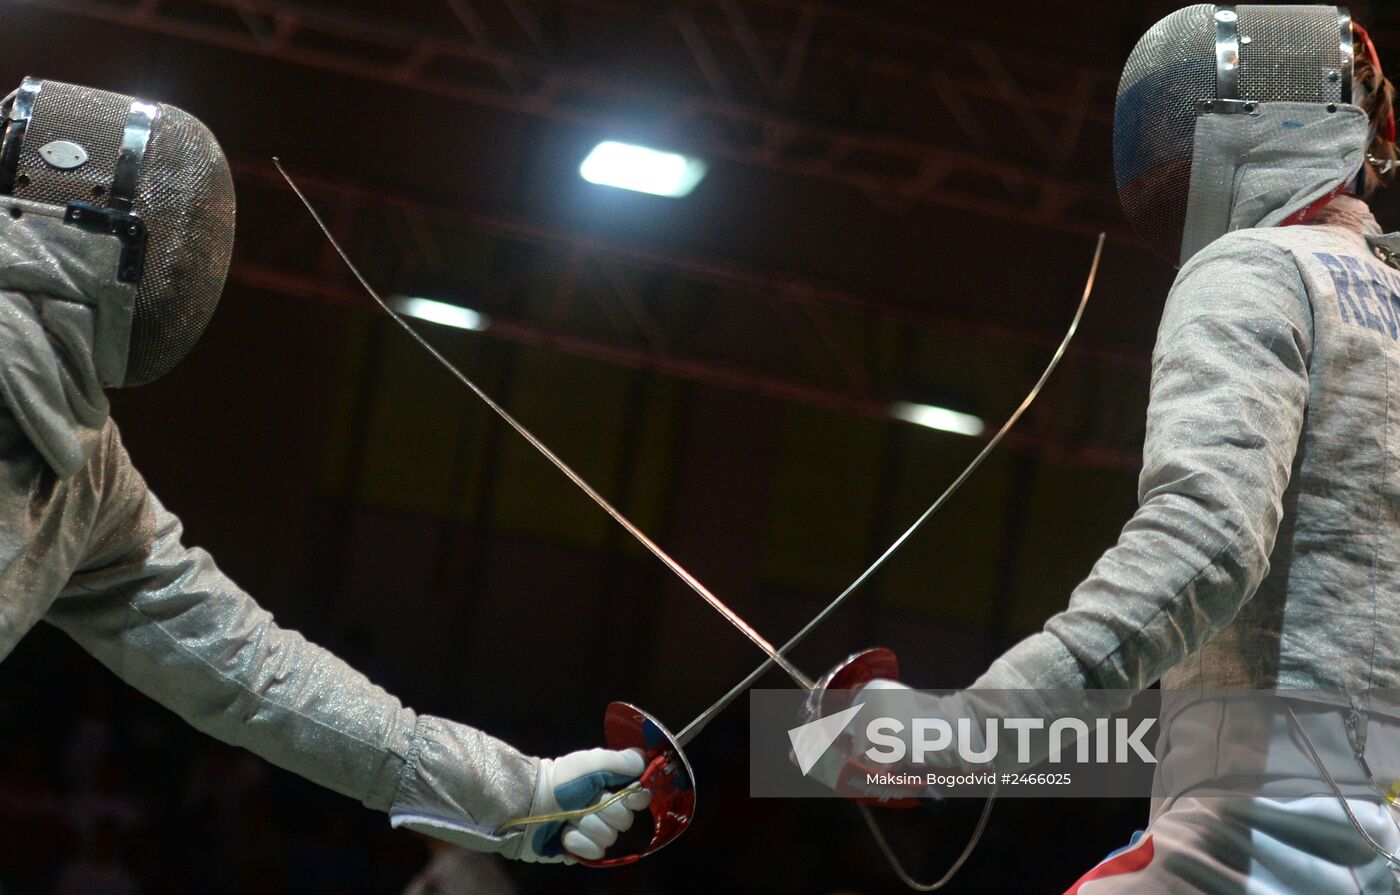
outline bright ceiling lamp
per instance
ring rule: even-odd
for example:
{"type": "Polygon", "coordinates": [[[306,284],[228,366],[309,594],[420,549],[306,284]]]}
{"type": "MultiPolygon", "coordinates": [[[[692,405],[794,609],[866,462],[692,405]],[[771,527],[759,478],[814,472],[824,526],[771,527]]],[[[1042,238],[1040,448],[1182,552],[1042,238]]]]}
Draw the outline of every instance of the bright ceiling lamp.
{"type": "Polygon", "coordinates": [[[891,415],[904,421],[929,428],[975,437],[981,435],[985,428],[984,422],[976,416],[937,406],[905,402],[896,402],[889,407],[891,415]]]}
{"type": "Polygon", "coordinates": [[[701,160],[676,153],[667,152],[643,146],[612,141],[605,141],[598,144],[581,164],[580,173],[583,178],[592,183],[667,197],[682,197],[690,193],[706,174],[706,164],[701,160]]]}
{"type": "Polygon", "coordinates": [[[421,297],[405,296],[394,296],[390,301],[396,311],[406,316],[438,324],[466,330],[479,331],[486,329],[489,322],[487,316],[463,306],[421,297]]]}

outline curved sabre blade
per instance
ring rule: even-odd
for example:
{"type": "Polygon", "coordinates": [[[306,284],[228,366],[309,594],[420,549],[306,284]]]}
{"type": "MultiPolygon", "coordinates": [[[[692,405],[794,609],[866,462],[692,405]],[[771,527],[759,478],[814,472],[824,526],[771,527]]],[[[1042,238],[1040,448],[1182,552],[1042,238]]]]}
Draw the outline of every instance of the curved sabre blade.
{"type": "MultiPolygon", "coordinates": [[[[1021,403],[992,438],[932,504],[867,568],[846,588],[810,620],[776,652],[777,657],[784,657],[848,599],[930,518],[950,499],[1021,418],[1038,396],[1063,357],[1078,328],[1095,282],[1106,236],[1102,232],[1098,238],[1085,285],[1075,313],[1065,335],[1044,371],[1021,403]]],[[[751,673],[686,726],[677,736],[678,743],[686,744],[741,694],[751,688],[774,664],[774,656],[770,656],[751,673]]]]}
{"type": "Polygon", "coordinates": [[[716,611],[764,652],[768,658],[765,668],[776,664],[801,686],[810,690],[814,683],[777,651],[774,646],[608,501],[536,436],[436,349],[380,296],[343,249],[306,196],[283,167],[279,159],[274,158],[273,163],[356,280],[377,304],[422,347],[553,465],[597,505],[716,611]]]}
{"type": "MultiPolygon", "coordinates": [[[[673,740],[677,755],[684,757],[680,749],[690,742],[708,723],[775,665],[806,690],[815,690],[816,684],[788,660],[785,656],[860,588],[918,529],[944,505],[998,445],[1036,399],[1064,355],[1078,327],[1094,285],[1106,235],[1099,236],[1081,299],[1065,336],[1039,379],[1005,423],[938,498],[860,575],[779,649],[771,644],[594,489],[583,478],[437,350],[380,296],[356,267],[298,186],[274,157],[274,164],[357,281],[386,313],[440,363],[661,562],[766,654],[765,660],[754,671],[691,722],[673,740]]],[[[920,884],[905,871],[866,805],[859,806],[883,854],[904,884],[919,891],[934,891],[948,882],[971,853],[985,829],[992,802],[990,797],[975,830],[961,856],[943,878],[932,884],[920,884]]],[[[690,823],[693,795],[684,814],[684,822],[669,831],[660,845],[654,840],[649,852],[673,838],[690,823]]],[[[639,855],[602,863],[607,864],[634,861],[639,855]]]]}

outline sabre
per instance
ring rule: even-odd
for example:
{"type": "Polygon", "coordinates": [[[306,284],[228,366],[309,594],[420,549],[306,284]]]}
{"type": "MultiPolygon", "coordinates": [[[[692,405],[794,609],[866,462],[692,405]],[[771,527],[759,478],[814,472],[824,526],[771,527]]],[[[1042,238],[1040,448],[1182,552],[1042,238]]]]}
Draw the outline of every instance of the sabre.
{"type": "MultiPolygon", "coordinates": [[[[746,691],[845,602],[953,496],[1033,404],[1065,354],[1077,330],[1094,287],[1106,235],[1099,234],[1086,281],[1072,319],[1065,334],[1038,380],[997,432],[927,509],[842,591],[772,655],[673,736],[653,721],[674,743],[679,758],[684,761],[684,748],[739,696],[746,691]]],[[[851,656],[816,682],[803,688],[819,695],[828,690],[855,690],[876,679],[898,679],[898,662],[892,650],[874,647],[851,656]]],[[[973,852],[985,830],[994,800],[994,792],[987,800],[966,846],[942,877],[931,883],[918,882],[904,867],[867,804],[857,805],[881,852],[900,880],[914,891],[933,892],[949,883],[973,852]]],[[[582,809],[514,821],[508,825],[578,819],[599,810],[643,788],[641,780],[596,805],[582,809]]]]}
{"type": "MultiPolygon", "coordinates": [[[[779,657],[785,656],[843,604],[930,518],[950,499],[1022,417],[1039,395],[1063,357],[1078,328],[1095,283],[1106,235],[1100,232],[1076,311],[1064,336],[1038,380],[997,432],[962,471],[919,517],[837,596],[817,613],[776,652],[779,657]]],[[[954,877],[975,849],[986,828],[996,795],[993,789],[964,848],[942,877],[931,883],[920,882],[909,873],[892,847],[865,800],[857,800],[860,812],[887,863],[906,886],[918,892],[932,892],[942,888],[954,877]]],[[[853,655],[822,677],[816,687],[807,687],[819,697],[827,690],[856,690],[876,679],[898,679],[898,662],[893,652],[884,648],[872,648],[853,655]]],[[[774,664],[771,656],[690,722],[674,739],[682,748],[740,695],[752,687],[774,664]]],[[[822,712],[818,704],[810,706],[818,715],[822,712]]]]}
{"type": "MultiPolygon", "coordinates": [[[[804,690],[819,692],[829,687],[856,688],[877,677],[896,677],[898,673],[892,652],[882,649],[868,650],[851,658],[817,682],[792,665],[785,655],[853,594],[910,536],[950,498],[1030,406],[1059,362],[1075,332],[1092,288],[1105,238],[1100,234],[1086,287],[1068,331],[1038,382],[1005,424],[937,500],[862,574],[778,650],[606,499],[531,432],[437,350],[384,300],[358,269],[309,200],[277,158],[272,159],[275,166],[360,285],[395,322],[484,403],[700,597],[766,654],[762,665],[674,735],[649,713],[627,703],[613,702],[604,718],[605,739],[611,749],[638,748],[649,762],[638,782],[587,808],[510,820],[502,828],[576,819],[592,814],[643,788],[652,790],[653,836],[644,851],[598,860],[578,859],[590,866],[615,866],[634,862],[673,841],[692,821],[695,801],[693,775],[683,748],[725,708],[769,669],[777,666],[804,690]]],[[[876,839],[901,878],[914,888],[925,888],[906,876],[867,809],[861,805],[876,839]]],[[[971,843],[945,879],[950,878],[970,852],[988,819],[985,810],[971,843]]]]}
{"type": "MultiPolygon", "coordinates": [[[[594,860],[575,858],[588,866],[615,866],[632,863],[673,841],[688,827],[693,816],[695,799],[694,778],[682,744],[654,717],[629,703],[613,702],[604,715],[604,739],[610,749],[638,749],[648,762],[637,783],[595,805],[583,809],[513,819],[502,826],[508,828],[579,818],[598,811],[625,796],[644,788],[652,791],[649,809],[653,819],[653,835],[646,848],[639,852],[594,860]]],[[[762,650],[769,661],[764,666],[776,665],[801,687],[811,691],[817,684],[794,666],[776,648],[599,493],[553,451],[446,358],[386,302],[355,265],[297,183],[274,156],[273,163],[359,284],[402,329],[593,501],[725,619],[762,650]]],[[[685,741],[700,731],[695,727],[685,741]]]]}
{"type": "MultiPolygon", "coordinates": [[[[749,689],[777,663],[787,671],[786,656],[818,626],[837,610],[907,542],[909,538],[946,504],[1004,438],[1036,400],[1063,357],[1078,328],[1095,283],[1106,235],[1101,233],[1098,237],[1089,272],[1074,314],[1064,336],[1039,378],[1018,406],[972,460],[920,516],[841,592],[818,612],[794,635],[749,674],[687,724],[674,738],[678,745],[684,747],[740,695],[749,689]]],[[[868,650],[852,657],[823,679],[837,678],[843,684],[849,681],[850,671],[857,663],[880,667],[879,677],[897,677],[897,669],[890,669],[884,656],[874,657],[875,650],[868,650]]],[[[822,689],[818,681],[801,684],[808,691],[822,689]]],[[[850,689],[850,686],[836,686],[835,689],[850,689]]]]}
{"type": "MultiPolygon", "coordinates": [[[[1095,282],[1106,234],[1100,232],[1083,290],[1074,315],[1064,336],[1040,377],[1026,396],[993,437],[930,506],[836,597],[816,614],[775,653],[778,658],[784,658],[816,628],[842,605],[930,518],[951,498],[1022,417],[1041,392],[1062,358],[1076,333],[1095,282]]],[[[741,694],[751,688],[776,662],[772,655],[723,696],[682,729],[679,738],[683,744],[701,730],[741,694]]]]}
{"type": "Polygon", "coordinates": [[[809,689],[815,684],[781,655],[775,647],[606,499],[534,434],[440,353],[397,312],[380,295],[370,284],[337,241],[308,199],[286,171],[278,158],[273,157],[274,165],[305,207],[357,281],[386,313],[441,364],[474,393],[494,412],[717,612],[765,653],[769,663],[779,666],[800,686],[809,689]]]}

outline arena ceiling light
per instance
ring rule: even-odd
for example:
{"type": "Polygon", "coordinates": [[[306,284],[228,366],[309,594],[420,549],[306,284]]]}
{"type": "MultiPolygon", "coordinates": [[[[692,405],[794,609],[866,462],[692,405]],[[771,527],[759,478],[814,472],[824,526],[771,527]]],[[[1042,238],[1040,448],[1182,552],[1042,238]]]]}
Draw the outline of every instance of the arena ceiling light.
{"type": "Polygon", "coordinates": [[[580,176],[592,183],[667,197],[682,197],[690,193],[706,174],[706,165],[702,160],[676,153],[615,141],[605,141],[598,144],[580,165],[580,176]]]}
{"type": "Polygon", "coordinates": [[[489,321],[484,314],[459,305],[427,298],[401,295],[392,297],[391,303],[396,311],[406,316],[438,324],[466,330],[479,331],[487,329],[489,321]]]}
{"type": "Polygon", "coordinates": [[[900,420],[929,428],[975,437],[981,435],[986,427],[983,420],[976,416],[942,407],[908,402],[896,402],[890,406],[890,414],[900,420]]]}

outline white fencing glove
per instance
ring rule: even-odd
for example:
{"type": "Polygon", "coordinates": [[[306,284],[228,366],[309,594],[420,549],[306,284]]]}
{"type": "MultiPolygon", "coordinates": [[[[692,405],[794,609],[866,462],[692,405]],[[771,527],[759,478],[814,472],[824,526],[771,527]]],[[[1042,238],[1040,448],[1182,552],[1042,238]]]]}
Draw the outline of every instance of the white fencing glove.
{"type": "Polygon", "coordinates": [[[985,723],[1005,713],[1005,703],[980,699],[977,691],[958,691],[940,694],[918,691],[896,681],[876,679],[862,687],[852,700],[864,704],[853,750],[862,755],[873,745],[866,737],[869,722],[880,717],[898,721],[902,729],[897,732],[886,727],[881,733],[886,742],[875,746],[878,752],[889,755],[893,747],[889,740],[898,740],[903,746],[903,760],[890,766],[890,770],[899,770],[901,766],[919,772],[934,770],[971,772],[988,770],[987,760],[964,758],[964,754],[983,754],[986,746],[985,723]],[[916,762],[915,726],[917,721],[941,721],[946,727],[947,739],[943,739],[945,731],[925,730],[919,737],[918,747],[938,750],[924,755],[922,762],[916,762]],[[965,743],[963,727],[967,726],[965,743]]]}
{"type": "Polygon", "coordinates": [[[875,679],[864,685],[852,699],[852,704],[861,703],[866,707],[858,714],[859,723],[854,726],[855,732],[853,754],[862,754],[872,745],[866,736],[868,722],[878,718],[891,718],[901,723],[902,731],[898,733],[886,733],[902,741],[905,747],[905,756],[909,756],[912,745],[912,729],[918,701],[910,695],[912,688],[900,682],[886,679],[875,679]]]}
{"type": "Polygon", "coordinates": [[[904,721],[907,736],[909,711],[909,687],[894,680],[876,679],[865,685],[850,696],[849,707],[862,706],[834,744],[812,718],[789,733],[794,747],[788,757],[801,768],[804,776],[837,792],[845,790],[842,781],[848,774],[847,762],[865,763],[864,751],[871,746],[865,734],[868,721],[884,716],[894,717],[904,721]],[[818,753],[814,763],[804,767],[798,756],[799,751],[818,753]]]}
{"type": "Polygon", "coordinates": [[[847,728],[848,734],[821,755],[804,775],[839,793],[851,794],[851,771],[848,765],[849,760],[867,770],[897,771],[910,766],[913,743],[914,719],[919,718],[944,717],[941,707],[946,711],[946,698],[919,693],[903,683],[887,679],[874,679],[850,696],[850,706],[862,706],[847,728]],[[883,731],[885,743],[873,744],[867,736],[868,724],[880,718],[888,718],[900,723],[898,732],[886,727],[883,731]],[[902,757],[889,764],[882,764],[866,754],[873,746],[878,752],[888,754],[890,738],[903,744],[902,757]]]}
{"type": "MultiPolygon", "coordinates": [[[[529,814],[534,816],[581,809],[608,799],[614,791],[635,783],[646,767],[646,760],[638,750],[617,751],[597,748],[577,751],[556,759],[541,759],[534,798],[529,814]]],[[[644,790],[627,796],[604,809],[576,820],[541,823],[528,828],[520,859],[532,862],[572,862],[571,858],[600,859],[621,833],[632,826],[636,812],[643,810],[650,804],[651,792],[644,790]]]]}

